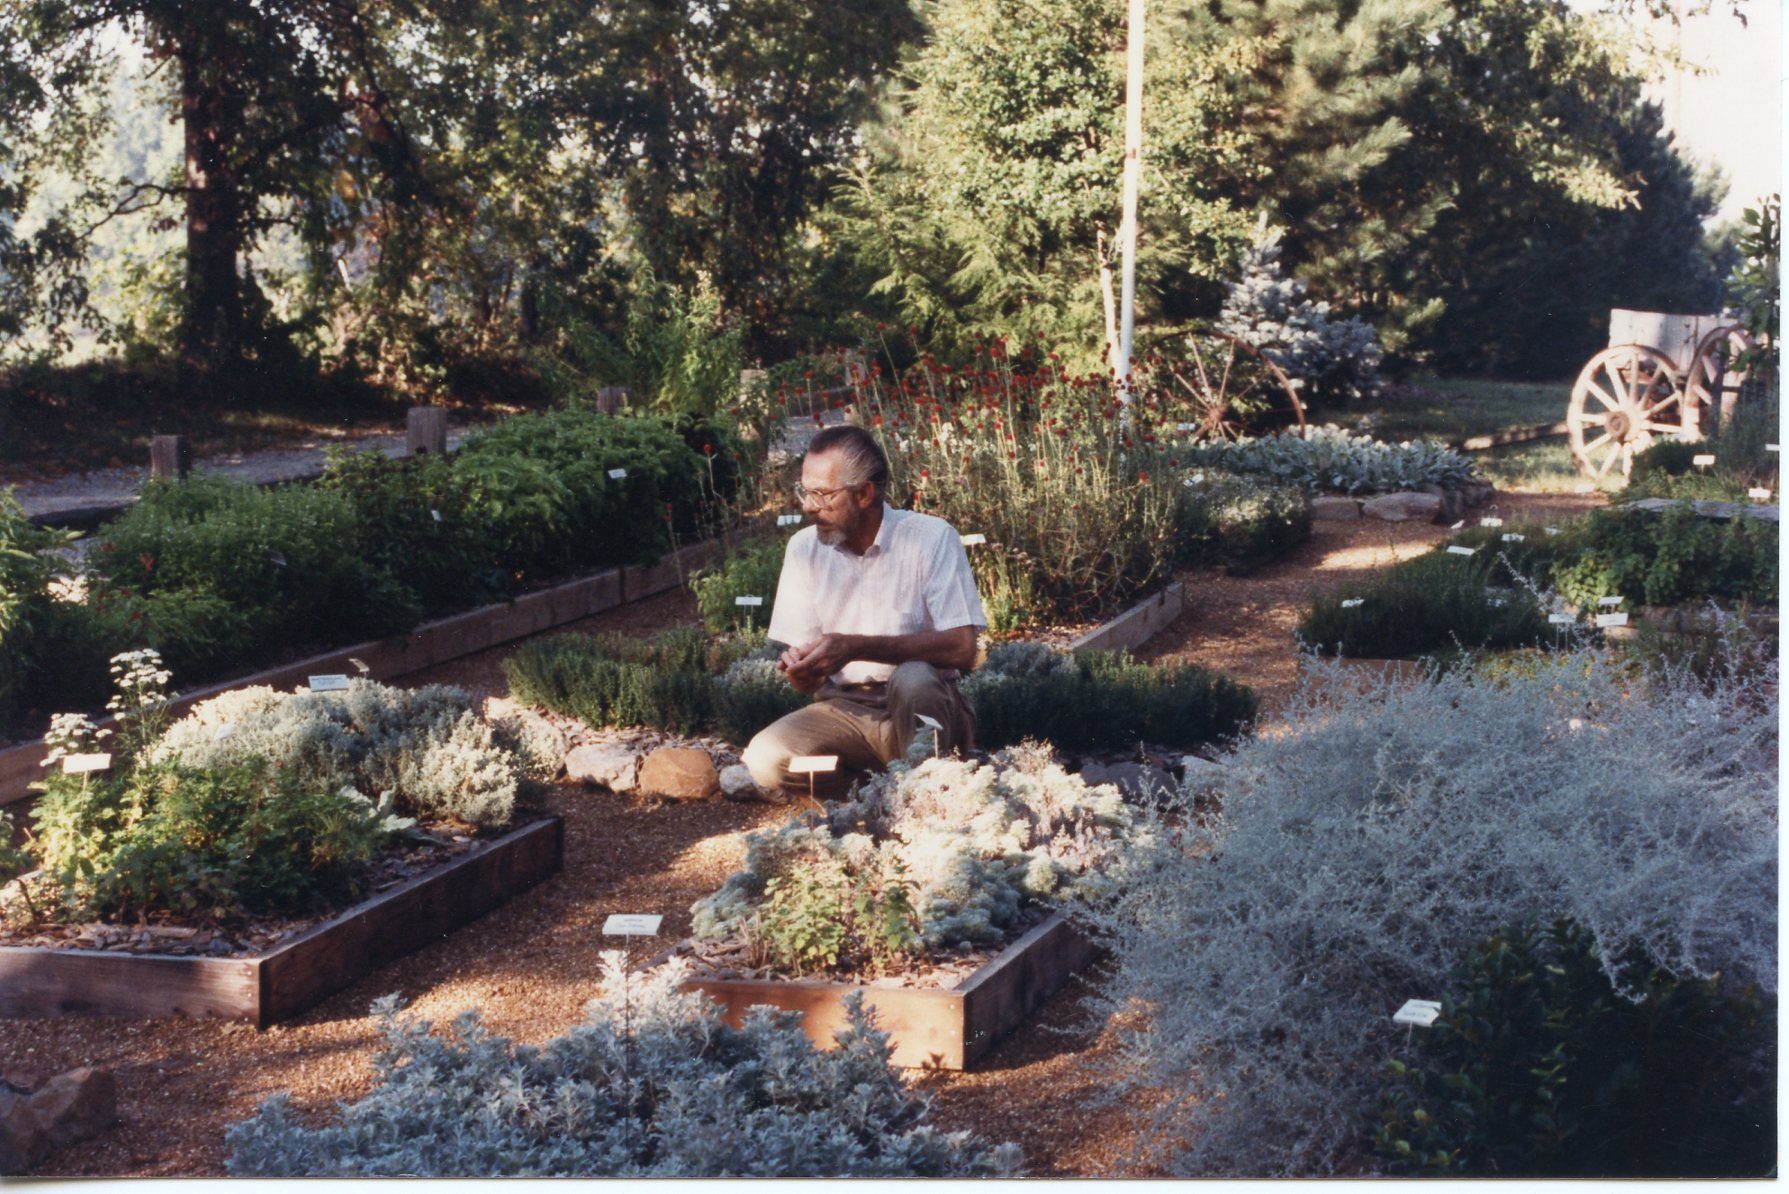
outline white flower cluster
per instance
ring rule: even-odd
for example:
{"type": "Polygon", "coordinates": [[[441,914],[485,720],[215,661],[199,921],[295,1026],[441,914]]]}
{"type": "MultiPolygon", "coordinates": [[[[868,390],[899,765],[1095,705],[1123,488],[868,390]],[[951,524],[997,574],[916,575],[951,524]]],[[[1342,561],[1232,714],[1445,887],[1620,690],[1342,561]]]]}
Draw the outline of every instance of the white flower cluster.
{"type": "Polygon", "coordinates": [[[806,1039],[797,1014],[755,1007],[738,1030],[724,1025],[708,999],[682,990],[688,964],[677,958],[647,973],[627,976],[621,953],[603,954],[604,994],[589,1005],[586,1023],[539,1046],[519,1045],[483,1030],[474,1011],[461,1014],[445,1032],[401,1011],[395,995],[375,1003],[386,1045],[375,1057],[376,1085],[362,1100],[342,1105],[337,1123],[309,1128],[281,1094],[226,1131],[231,1176],[660,1177],[959,1177],[1016,1175],[1021,1158],[1015,1145],[990,1146],[967,1133],[945,1133],[925,1123],[926,1105],[889,1065],[886,1037],[872,1027],[860,1001],[854,1002],[836,1048],[822,1052],[806,1039]]]}
{"type": "Polygon", "coordinates": [[[163,667],[160,653],[152,648],[143,648],[112,656],[110,669],[115,691],[107,706],[108,710],[119,715],[129,716],[164,705],[171,698],[166,688],[172,674],[163,667]]]}
{"type": "Polygon", "coordinates": [[[932,758],[895,764],[860,787],[853,801],[837,806],[823,824],[797,820],[748,836],[746,866],[693,908],[696,935],[715,938],[746,927],[770,878],[790,874],[822,857],[834,857],[854,872],[888,874],[900,869],[914,886],[913,900],[928,947],[960,947],[999,943],[1027,905],[1052,905],[1107,890],[1125,853],[1137,844],[1139,831],[1131,811],[1113,785],[1090,786],[1051,761],[1047,748],[1021,747],[997,755],[991,763],[932,758]]]}
{"type": "Polygon", "coordinates": [[[83,714],[53,714],[48,730],[42,737],[49,751],[41,766],[52,767],[68,756],[96,752],[101,741],[112,734],[111,730],[100,730],[83,714]]]}

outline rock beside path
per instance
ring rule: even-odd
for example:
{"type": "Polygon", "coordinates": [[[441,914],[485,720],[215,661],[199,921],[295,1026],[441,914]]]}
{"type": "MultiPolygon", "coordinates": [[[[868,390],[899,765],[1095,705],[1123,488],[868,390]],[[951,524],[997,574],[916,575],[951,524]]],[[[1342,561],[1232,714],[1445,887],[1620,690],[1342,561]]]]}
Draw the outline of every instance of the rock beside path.
{"type": "Polygon", "coordinates": [[[111,1070],[85,1066],[58,1076],[33,1093],[8,1082],[0,1083],[0,1175],[20,1176],[42,1161],[52,1149],[80,1143],[111,1127],[117,1120],[117,1085],[111,1070]]]}
{"type": "Polygon", "coordinates": [[[619,794],[636,790],[639,782],[639,757],[633,750],[620,746],[585,745],[574,748],[565,757],[566,777],[571,781],[605,786],[619,794]]]}
{"type": "Polygon", "coordinates": [[[759,799],[760,793],[749,769],[745,764],[733,764],[720,770],[718,780],[722,793],[727,799],[747,801],[759,799]]]}
{"type": "Polygon", "coordinates": [[[1311,516],[1314,520],[1325,521],[1351,521],[1361,518],[1361,502],[1353,497],[1333,496],[1314,497],[1310,504],[1311,516]]]}
{"type": "Polygon", "coordinates": [[[1406,491],[1382,495],[1365,501],[1362,505],[1362,512],[1364,516],[1391,522],[1416,521],[1431,521],[1441,512],[1443,504],[1441,496],[1437,494],[1406,491]]]}
{"type": "Polygon", "coordinates": [[[643,794],[660,796],[677,801],[698,801],[710,799],[721,791],[719,776],[708,751],[684,747],[661,747],[646,756],[639,766],[639,789],[643,794]]]}

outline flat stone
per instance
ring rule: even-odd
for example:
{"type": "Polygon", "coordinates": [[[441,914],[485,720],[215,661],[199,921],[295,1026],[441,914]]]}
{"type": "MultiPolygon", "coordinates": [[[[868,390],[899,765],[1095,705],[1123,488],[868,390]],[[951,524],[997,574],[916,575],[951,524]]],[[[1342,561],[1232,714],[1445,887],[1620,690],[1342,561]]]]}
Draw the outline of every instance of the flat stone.
{"type": "Polygon", "coordinates": [[[1358,520],[1361,516],[1361,503],[1352,497],[1338,496],[1319,496],[1311,499],[1310,506],[1312,520],[1335,521],[1345,521],[1358,520]]]}
{"type": "Polygon", "coordinates": [[[1441,510],[1442,501],[1439,495],[1407,491],[1383,495],[1365,501],[1361,507],[1364,516],[1392,522],[1432,520],[1441,510]]]}
{"type": "Polygon", "coordinates": [[[0,1175],[17,1176],[25,1174],[47,1154],[51,1145],[32,1107],[30,1098],[8,1089],[0,1091],[0,1175]]]}
{"type": "Polygon", "coordinates": [[[1173,792],[1177,786],[1173,777],[1163,768],[1151,765],[1132,763],[1106,764],[1094,761],[1083,762],[1080,772],[1081,778],[1089,785],[1114,784],[1126,798],[1150,799],[1173,792]]]}
{"type": "Polygon", "coordinates": [[[605,786],[618,793],[632,792],[639,784],[639,757],[633,750],[615,746],[587,745],[572,749],[565,757],[567,780],[605,786]]]}
{"type": "Polygon", "coordinates": [[[1196,795],[1209,793],[1218,789],[1227,773],[1227,768],[1220,764],[1189,754],[1182,758],[1182,790],[1196,795]]]}
{"type": "Polygon", "coordinates": [[[683,747],[661,747],[645,757],[639,768],[639,788],[642,793],[682,801],[709,800],[720,791],[719,777],[711,758],[705,750],[683,747]]]}
{"type": "Polygon", "coordinates": [[[59,1147],[85,1141],[117,1122],[117,1086],[112,1071],[102,1068],[84,1067],[57,1076],[30,1097],[31,1108],[52,1144],[59,1147]]]}
{"type": "Polygon", "coordinates": [[[720,770],[718,780],[722,792],[728,800],[756,800],[760,794],[749,768],[744,764],[740,763],[731,765],[720,770]]]}

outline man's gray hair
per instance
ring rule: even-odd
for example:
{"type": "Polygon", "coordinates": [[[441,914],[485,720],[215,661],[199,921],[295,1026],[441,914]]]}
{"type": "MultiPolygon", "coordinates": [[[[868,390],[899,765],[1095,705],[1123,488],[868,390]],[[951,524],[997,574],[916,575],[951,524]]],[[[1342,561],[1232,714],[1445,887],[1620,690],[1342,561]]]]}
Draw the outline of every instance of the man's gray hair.
{"type": "Polygon", "coordinates": [[[886,455],[872,434],[864,428],[852,424],[823,429],[813,437],[806,454],[834,453],[840,456],[848,485],[875,484],[878,498],[886,499],[889,483],[889,467],[886,455]]]}

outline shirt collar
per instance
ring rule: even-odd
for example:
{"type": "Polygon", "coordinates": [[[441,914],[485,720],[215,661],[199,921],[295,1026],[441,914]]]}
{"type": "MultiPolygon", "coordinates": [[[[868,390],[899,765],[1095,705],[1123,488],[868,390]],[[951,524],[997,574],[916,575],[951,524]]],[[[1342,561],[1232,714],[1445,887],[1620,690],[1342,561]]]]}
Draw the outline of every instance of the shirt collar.
{"type": "Polygon", "coordinates": [[[886,553],[891,546],[893,525],[898,519],[906,516],[906,512],[897,510],[884,502],[882,509],[882,519],[876,537],[861,556],[855,556],[842,544],[836,545],[831,549],[850,558],[866,559],[886,553]]]}

